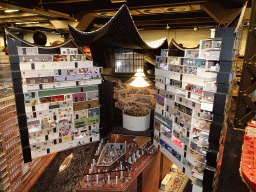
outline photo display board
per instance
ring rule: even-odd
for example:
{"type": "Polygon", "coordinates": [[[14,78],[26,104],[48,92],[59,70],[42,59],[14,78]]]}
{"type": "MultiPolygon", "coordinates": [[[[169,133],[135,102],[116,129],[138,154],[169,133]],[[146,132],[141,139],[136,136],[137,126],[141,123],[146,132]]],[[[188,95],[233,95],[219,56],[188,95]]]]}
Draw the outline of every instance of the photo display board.
{"type": "Polygon", "coordinates": [[[16,95],[18,119],[23,146],[24,162],[32,161],[28,159],[29,150],[32,159],[71,148],[97,141],[100,139],[99,133],[100,115],[99,93],[98,86],[102,81],[101,77],[102,67],[93,67],[93,61],[88,60],[71,42],[67,47],[63,46],[46,51],[41,47],[30,47],[16,40],[14,47],[11,40],[8,47],[13,48],[10,52],[10,57],[13,73],[13,78],[16,83],[14,90],[16,95]]]}

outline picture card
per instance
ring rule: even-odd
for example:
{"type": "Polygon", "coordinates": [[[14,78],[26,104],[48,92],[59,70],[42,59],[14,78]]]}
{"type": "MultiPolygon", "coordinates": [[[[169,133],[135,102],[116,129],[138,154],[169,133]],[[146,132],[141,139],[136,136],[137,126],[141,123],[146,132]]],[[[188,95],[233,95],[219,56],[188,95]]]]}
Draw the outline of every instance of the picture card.
{"type": "Polygon", "coordinates": [[[161,56],[168,57],[168,54],[169,50],[167,49],[161,49],[161,56]]]}
{"type": "Polygon", "coordinates": [[[62,55],[77,55],[78,53],[78,49],[76,48],[60,48],[61,54],[62,55]]]}
{"type": "Polygon", "coordinates": [[[18,55],[37,55],[38,53],[38,48],[36,47],[17,47],[18,51],[18,55]]]}

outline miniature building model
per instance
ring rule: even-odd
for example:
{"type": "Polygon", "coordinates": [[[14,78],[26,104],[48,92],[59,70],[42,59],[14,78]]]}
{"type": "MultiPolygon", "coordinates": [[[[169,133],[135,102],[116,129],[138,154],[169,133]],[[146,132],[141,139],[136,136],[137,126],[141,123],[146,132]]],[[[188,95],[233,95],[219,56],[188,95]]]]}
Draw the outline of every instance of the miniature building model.
{"type": "Polygon", "coordinates": [[[102,151],[100,156],[98,160],[97,166],[110,166],[122,156],[125,155],[126,151],[126,148],[125,143],[107,143],[102,151]]]}
{"type": "Polygon", "coordinates": [[[13,89],[13,83],[12,79],[11,68],[8,55],[0,55],[0,123],[1,144],[0,165],[1,174],[0,187],[0,191],[22,191],[27,184],[31,177],[35,178],[39,177],[41,173],[36,173],[39,168],[43,169],[43,165],[45,168],[55,155],[53,155],[41,158],[36,158],[30,163],[25,164],[23,158],[22,148],[18,123],[17,118],[15,99],[15,95],[13,89]]]}
{"type": "Polygon", "coordinates": [[[99,114],[100,116],[99,101],[98,84],[101,84],[101,79],[102,67],[93,67],[93,62],[86,59],[86,56],[81,53],[71,40],[55,47],[47,48],[41,47],[37,47],[28,43],[24,43],[15,36],[16,46],[10,38],[14,36],[7,32],[9,36],[10,57],[14,80],[16,85],[14,89],[16,95],[16,99],[20,102],[18,108],[18,116],[19,126],[23,137],[28,137],[29,141],[26,148],[28,154],[31,149],[31,154],[32,158],[38,157],[99,140],[99,114]]]}
{"type": "Polygon", "coordinates": [[[223,154],[223,144],[225,141],[225,137],[227,125],[227,117],[231,99],[233,82],[235,75],[235,60],[239,44],[239,32],[234,34],[234,28],[225,29],[225,34],[223,28],[217,28],[215,34],[215,38],[201,40],[199,50],[185,50],[185,57],[175,57],[163,55],[166,50],[162,50],[162,55],[156,58],[156,70],[155,74],[157,91],[156,99],[155,122],[154,144],[160,147],[160,150],[181,170],[193,181],[193,191],[211,191],[217,181],[223,154]]]}
{"type": "MultiPolygon", "coordinates": [[[[124,192],[133,191],[137,191],[138,188],[146,188],[148,180],[145,178],[148,178],[151,172],[152,166],[155,162],[159,153],[154,145],[150,142],[150,138],[146,137],[139,137],[122,135],[112,134],[109,139],[109,142],[105,143],[104,144],[103,139],[99,144],[95,154],[94,159],[91,159],[91,163],[87,166],[83,176],[81,182],[80,188],[76,190],[80,192],[85,191],[93,191],[97,190],[104,191],[126,191],[124,192]],[[142,179],[142,174],[145,179],[142,179]]],[[[150,182],[155,182],[156,185],[147,187],[153,187],[158,186],[158,179],[151,179],[150,182]]],[[[156,170],[156,175],[160,174],[156,170]]],[[[159,164],[155,165],[159,167],[159,164]]]]}

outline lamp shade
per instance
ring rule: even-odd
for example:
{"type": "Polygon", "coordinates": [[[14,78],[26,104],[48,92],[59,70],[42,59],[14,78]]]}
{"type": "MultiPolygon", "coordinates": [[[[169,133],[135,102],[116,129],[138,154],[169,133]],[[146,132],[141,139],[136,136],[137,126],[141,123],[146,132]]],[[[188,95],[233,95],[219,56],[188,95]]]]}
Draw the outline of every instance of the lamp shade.
{"type": "Polygon", "coordinates": [[[144,73],[136,73],[134,76],[136,77],[135,80],[130,83],[131,86],[138,87],[146,87],[150,85],[151,84],[147,83],[143,77],[145,76],[144,73]]]}

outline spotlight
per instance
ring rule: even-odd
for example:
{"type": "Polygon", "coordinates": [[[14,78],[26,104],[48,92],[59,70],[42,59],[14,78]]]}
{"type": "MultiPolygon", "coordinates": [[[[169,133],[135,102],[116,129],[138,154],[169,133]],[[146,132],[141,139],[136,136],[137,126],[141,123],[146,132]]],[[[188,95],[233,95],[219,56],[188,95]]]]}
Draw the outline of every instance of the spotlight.
{"type": "Polygon", "coordinates": [[[5,10],[6,13],[16,12],[20,11],[17,9],[8,9],[10,10],[5,10]]]}
{"type": "Polygon", "coordinates": [[[194,31],[197,31],[199,29],[196,25],[194,28],[194,31]]]}
{"type": "Polygon", "coordinates": [[[166,29],[169,29],[170,27],[167,23],[166,29]]]}

